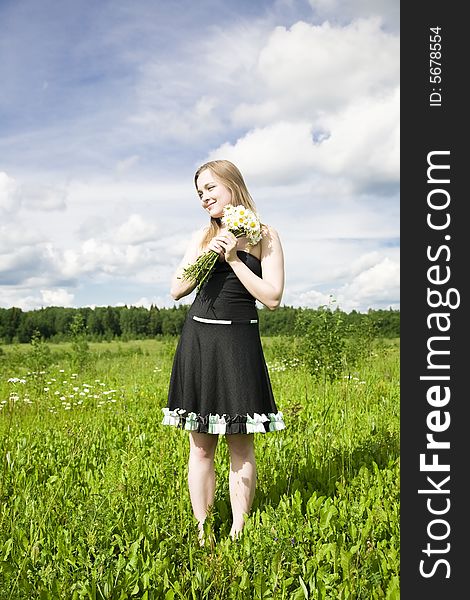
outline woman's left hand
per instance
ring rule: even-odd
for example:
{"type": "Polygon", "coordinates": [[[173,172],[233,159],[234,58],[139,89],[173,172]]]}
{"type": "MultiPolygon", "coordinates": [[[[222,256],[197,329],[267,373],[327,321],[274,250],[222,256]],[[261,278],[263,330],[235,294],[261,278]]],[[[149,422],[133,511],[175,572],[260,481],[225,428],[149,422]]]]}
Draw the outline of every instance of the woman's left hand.
{"type": "Polygon", "coordinates": [[[229,262],[237,258],[237,239],[233,233],[228,231],[218,237],[218,239],[224,248],[225,254],[225,261],[229,262]]]}

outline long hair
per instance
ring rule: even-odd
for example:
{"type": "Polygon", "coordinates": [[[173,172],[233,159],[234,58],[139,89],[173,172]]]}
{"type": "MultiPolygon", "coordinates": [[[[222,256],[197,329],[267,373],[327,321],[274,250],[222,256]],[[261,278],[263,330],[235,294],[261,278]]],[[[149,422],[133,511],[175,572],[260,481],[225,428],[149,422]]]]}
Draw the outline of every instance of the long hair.
{"type": "MultiPolygon", "coordinates": [[[[256,207],[253,199],[248,190],[243,177],[238,168],[231,162],[227,160],[220,159],[205,163],[198,168],[194,176],[194,183],[197,190],[197,180],[199,176],[204,170],[208,169],[231,191],[231,205],[242,205],[256,213],[256,207]]],[[[206,232],[201,242],[201,248],[207,245],[212,238],[218,233],[220,226],[220,218],[216,218],[210,217],[210,222],[206,232]]]]}

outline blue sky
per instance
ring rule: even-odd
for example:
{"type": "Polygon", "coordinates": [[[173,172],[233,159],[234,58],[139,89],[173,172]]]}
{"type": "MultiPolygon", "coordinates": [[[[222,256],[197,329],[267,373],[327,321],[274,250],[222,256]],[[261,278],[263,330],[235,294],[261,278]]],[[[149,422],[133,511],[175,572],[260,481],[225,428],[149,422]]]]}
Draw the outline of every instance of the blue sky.
{"type": "Polygon", "coordinates": [[[183,1],[0,0],[0,56],[0,84],[0,306],[33,309],[48,305],[85,306],[122,304],[172,306],[168,283],[192,232],[207,223],[191,181],[196,167],[210,158],[228,158],[240,167],[263,220],[279,230],[286,261],[285,305],[318,307],[333,296],[344,310],[399,307],[399,2],[383,0],[183,1]]]}

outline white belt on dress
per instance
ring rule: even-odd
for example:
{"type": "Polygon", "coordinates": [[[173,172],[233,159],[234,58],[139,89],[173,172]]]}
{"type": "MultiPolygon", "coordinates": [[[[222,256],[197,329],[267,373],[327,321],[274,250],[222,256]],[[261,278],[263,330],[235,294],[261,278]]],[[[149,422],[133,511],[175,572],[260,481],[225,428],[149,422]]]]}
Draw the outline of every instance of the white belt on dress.
{"type": "MultiPolygon", "coordinates": [[[[192,318],[197,321],[206,323],[215,324],[232,324],[233,322],[232,320],[228,320],[210,319],[194,316],[192,318]]],[[[258,319],[253,319],[245,321],[245,322],[254,323],[258,323],[258,319]]]]}

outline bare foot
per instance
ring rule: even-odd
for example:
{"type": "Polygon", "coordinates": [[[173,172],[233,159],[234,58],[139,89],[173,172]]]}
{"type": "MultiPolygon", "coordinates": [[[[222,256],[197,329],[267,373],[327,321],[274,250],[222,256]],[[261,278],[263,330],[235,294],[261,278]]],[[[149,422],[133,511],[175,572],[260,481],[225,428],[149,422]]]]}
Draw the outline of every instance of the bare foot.
{"type": "Polygon", "coordinates": [[[199,544],[200,546],[204,546],[205,544],[204,527],[204,523],[203,522],[199,522],[198,525],[198,538],[199,544]]]}
{"type": "Polygon", "coordinates": [[[229,535],[232,540],[233,541],[237,540],[240,536],[242,530],[235,530],[232,528],[229,535]]]}

